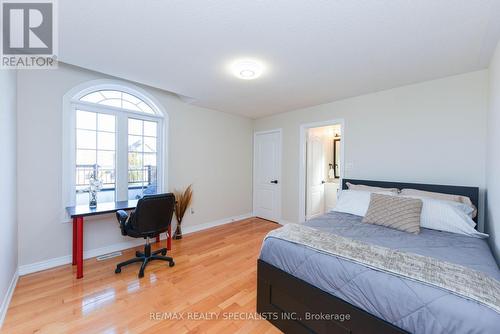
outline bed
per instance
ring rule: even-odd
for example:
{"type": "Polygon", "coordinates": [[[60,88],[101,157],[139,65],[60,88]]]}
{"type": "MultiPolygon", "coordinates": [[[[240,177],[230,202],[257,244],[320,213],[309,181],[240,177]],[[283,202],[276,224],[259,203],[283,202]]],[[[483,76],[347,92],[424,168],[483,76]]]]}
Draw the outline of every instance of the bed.
{"type": "MultiPolygon", "coordinates": [[[[494,310],[445,290],[383,272],[297,244],[276,238],[267,238],[263,245],[258,265],[257,311],[277,327],[287,333],[496,333],[500,322],[500,315],[494,310]]],[[[425,229],[417,236],[380,226],[361,223],[361,217],[343,213],[331,212],[319,218],[308,221],[305,225],[321,231],[388,248],[435,258],[467,267],[486,274],[500,281],[500,272],[485,240],[447,232],[425,229]]],[[[477,208],[478,202],[478,189],[473,187],[462,187],[354,180],[343,180],[342,188],[346,189],[346,182],[389,188],[408,188],[467,196],[477,208]]]]}

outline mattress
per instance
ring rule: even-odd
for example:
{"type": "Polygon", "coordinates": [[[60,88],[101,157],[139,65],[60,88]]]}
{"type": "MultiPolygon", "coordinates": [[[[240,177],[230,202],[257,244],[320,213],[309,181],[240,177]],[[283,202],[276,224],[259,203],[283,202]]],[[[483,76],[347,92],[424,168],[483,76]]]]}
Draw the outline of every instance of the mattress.
{"type": "MultiPolygon", "coordinates": [[[[458,296],[440,288],[365,267],[359,264],[317,251],[302,245],[270,237],[265,240],[261,250],[260,259],[339,298],[399,327],[413,333],[498,333],[500,325],[500,314],[481,304],[458,296]]],[[[407,252],[433,257],[480,271],[500,281],[500,271],[485,240],[451,233],[426,229],[422,229],[420,234],[416,235],[380,226],[361,223],[361,217],[343,213],[331,212],[321,217],[308,221],[305,225],[321,230],[357,240],[407,252]]]]}

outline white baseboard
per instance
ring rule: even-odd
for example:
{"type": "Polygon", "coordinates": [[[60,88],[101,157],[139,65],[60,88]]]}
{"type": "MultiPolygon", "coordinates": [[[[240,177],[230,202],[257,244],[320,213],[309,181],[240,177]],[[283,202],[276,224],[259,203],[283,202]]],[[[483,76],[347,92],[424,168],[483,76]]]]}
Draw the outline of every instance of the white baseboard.
{"type": "MultiPolygon", "coordinates": [[[[19,266],[19,276],[23,276],[28,274],[37,272],[72,263],[72,255],[67,255],[65,256],[59,257],[46,260],[30,264],[19,266]]],[[[92,258],[106,254],[131,248],[144,244],[144,239],[134,239],[129,241],[119,243],[95,249],[84,251],[84,259],[92,258]]],[[[183,228],[183,235],[187,234],[230,223],[249,218],[253,216],[250,212],[242,215],[230,217],[215,221],[187,227],[183,228]]],[[[162,241],[167,237],[164,233],[161,237],[162,241]]]]}
{"type": "Polygon", "coordinates": [[[9,305],[13,295],[19,276],[18,270],[17,269],[13,276],[9,286],[6,292],[5,298],[3,300],[1,305],[0,306],[0,328],[1,328],[5,319],[9,305]]]}
{"type": "Polygon", "coordinates": [[[246,219],[254,216],[251,212],[246,214],[240,215],[222,219],[216,221],[205,223],[192,226],[183,227],[182,230],[183,235],[200,231],[214,227],[234,222],[246,219]]]}
{"type": "Polygon", "coordinates": [[[66,256],[58,257],[34,263],[19,266],[19,275],[22,276],[36,272],[45,270],[71,263],[72,259],[71,254],[66,256]]]}
{"type": "MultiPolygon", "coordinates": [[[[67,255],[65,256],[59,257],[46,260],[30,264],[24,265],[19,266],[19,275],[22,276],[33,273],[49,269],[63,265],[70,264],[72,261],[72,255],[67,255]]],[[[110,253],[126,249],[135,247],[144,243],[143,239],[135,239],[128,241],[119,243],[99,248],[84,251],[83,258],[87,259],[110,253]]]]}

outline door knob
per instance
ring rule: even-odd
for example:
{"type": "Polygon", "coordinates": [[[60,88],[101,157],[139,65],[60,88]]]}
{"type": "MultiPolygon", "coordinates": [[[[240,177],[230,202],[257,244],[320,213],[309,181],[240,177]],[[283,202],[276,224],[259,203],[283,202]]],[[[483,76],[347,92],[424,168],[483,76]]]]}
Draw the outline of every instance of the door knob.
{"type": "Polygon", "coordinates": [[[278,180],[274,180],[270,181],[270,183],[277,184],[278,184],[278,180]]]}
{"type": "Polygon", "coordinates": [[[321,184],[325,184],[326,183],[323,179],[321,182],[321,184]]]}

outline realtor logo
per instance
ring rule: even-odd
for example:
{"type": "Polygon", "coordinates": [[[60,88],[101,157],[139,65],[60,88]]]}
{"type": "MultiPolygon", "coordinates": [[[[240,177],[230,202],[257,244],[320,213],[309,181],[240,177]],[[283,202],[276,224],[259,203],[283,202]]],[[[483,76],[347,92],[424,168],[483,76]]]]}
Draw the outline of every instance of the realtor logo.
{"type": "Polygon", "coordinates": [[[10,0],[4,0],[2,3],[2,51],[1,68],[55,68],[57,65],[55,53],[55,36],[54,3],[52,0],[25,2],[10,0]]]}

